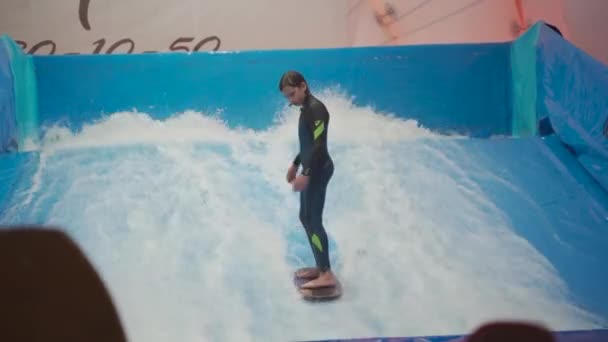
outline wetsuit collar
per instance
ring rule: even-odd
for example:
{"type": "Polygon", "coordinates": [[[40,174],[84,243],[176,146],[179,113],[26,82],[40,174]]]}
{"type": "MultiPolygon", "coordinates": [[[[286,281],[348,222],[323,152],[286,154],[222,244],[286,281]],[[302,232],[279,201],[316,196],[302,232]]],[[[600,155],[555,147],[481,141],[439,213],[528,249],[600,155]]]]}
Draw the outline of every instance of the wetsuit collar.
{"type": "Polygon", "coordinates": [[[307,93],[309,94],[306,94],[302,107],[305,108],[309,107],[312,97],[313,97],[311,93],[307,93]]]}

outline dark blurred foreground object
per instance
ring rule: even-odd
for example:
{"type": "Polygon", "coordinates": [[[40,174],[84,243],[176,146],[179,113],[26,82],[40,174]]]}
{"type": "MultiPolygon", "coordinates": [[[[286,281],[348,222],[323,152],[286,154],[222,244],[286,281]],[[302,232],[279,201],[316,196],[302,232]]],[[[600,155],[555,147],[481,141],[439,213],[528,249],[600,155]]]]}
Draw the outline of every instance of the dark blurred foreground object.
{"type": "Polygon", "coordinates": [[[548,330],[541,326],[529,323],[521,322],[491,322],[483,325],[476,329],[470,336],[465,339],[466,342],[544,342],[554,342],[555,340],[553,334],[548,330]]]}
{"type": "Polygon", "coordinates": [[[101,279],[80,249],[67,235],[55,228],[28,226],[0,227],[0,341],[88,341],[121,342],[126,340],[117,312],[101,279]]]}

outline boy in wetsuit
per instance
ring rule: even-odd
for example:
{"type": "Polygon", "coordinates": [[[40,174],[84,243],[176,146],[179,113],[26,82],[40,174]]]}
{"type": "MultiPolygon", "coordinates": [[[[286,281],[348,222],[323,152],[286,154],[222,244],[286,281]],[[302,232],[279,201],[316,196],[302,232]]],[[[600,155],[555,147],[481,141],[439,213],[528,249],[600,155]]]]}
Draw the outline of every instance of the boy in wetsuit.
{"type": "Polygon", "coordinates": [[[327,186],[334,172],[334,165],[327,148],[327,133],[329,121],[329,114],[324,104],[312,95],[303,76],[298,71],[288,71],[280,78],[279,89],[292,105],[301,106],[298,131],[300,146],[300,151],[291,164],[287,173],[287,180],[292,186],[294,191],[300,191],[300,207],[299,218],[305,229],[316,263],[316,267],[299,271],[296,275],[297,277],[311,279],[300,287],[302,288],[317,288],[337,285],[337,280],[330,268],[327,234],[323,225],[322,218],[327,186]],[[296,176],[300,164],[302,168],[301,174],[296,176]]]}

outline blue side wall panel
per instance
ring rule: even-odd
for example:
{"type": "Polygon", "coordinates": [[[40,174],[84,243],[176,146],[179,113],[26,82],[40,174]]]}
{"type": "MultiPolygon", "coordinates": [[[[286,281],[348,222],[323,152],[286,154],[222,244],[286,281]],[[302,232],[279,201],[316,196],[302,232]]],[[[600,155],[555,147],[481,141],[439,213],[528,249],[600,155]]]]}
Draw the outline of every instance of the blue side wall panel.
{"type": "Polygon", "coordinates": [[[14,150],[18,140],[18,133],[16,125],[14,93],[13,84],[13,78],[11,68],[11,60],[7,42],[5,36],[0,36],[0,154],[14,150]]]}
{"type": "Polygon", "coordinates": [[[61,56],[35,56],[38,87],[40,123],[43,127],[58,122],[68,123],[77,129],[84,123],[97,119],[103,114],[136,109],[160,119],[188,109],[214,112],[223,108],[223,117],[230,126],[238,125],[259,129],[269,126],[280,108],[286,103],[278,90],[278,81],[282,73],[290,69],[302,71],[316,93],[322,88],[338,86],[356,99],[354,103],[373,106],[378,110],[388,112],[404,117],[418,119],[423,126],[441,131],[453,131],[475,135],[506,134],[510,131],[509,44],[415,46],[287,51],[251,51],[236,53],[151,54],[147,55],[61,56]]]}
{"type": "Polygon", "coordinates": [[[0,216],[5,213],[5,208],[8,203],[8,199],[13,195],[19,181],[24,179],[29,182],[37,168],[39,159],[39,154],[35,152],[28,152],[26,153],[16,153],[0,154],[0,216]]]}
{"type": "Polygon", "coordinates": [[[608,189],[608,140],[606,135],[608,131],[608,68],[546,27],[541,27],[537,45],[537,72],[538,88],[537,117],[548,117],[553,128],[563,143],[569,146],[577,156],[579,161],[605,189],[608,189]]]}

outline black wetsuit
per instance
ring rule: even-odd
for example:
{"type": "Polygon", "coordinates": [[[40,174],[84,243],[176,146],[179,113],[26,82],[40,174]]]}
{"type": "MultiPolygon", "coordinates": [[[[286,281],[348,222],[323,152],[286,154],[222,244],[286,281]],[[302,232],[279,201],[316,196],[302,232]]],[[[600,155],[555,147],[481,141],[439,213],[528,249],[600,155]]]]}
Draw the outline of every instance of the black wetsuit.
{"type": "Polygon", "coordinates": [[[327,186],[334,172],[334,165],[327,148],[327,135],[329,120],[329,114],[324,104],[309,93],[302,107],[299,119],[299,130],[300,152],[292,162],[296,165],[302,165],[302,174],[310,177],[307,188],[300,195],[300,210],[299,217],[306,231],[315,259],[317,267],[323,271],[330,269],[327,235],[322,220],[327,186]]]}

